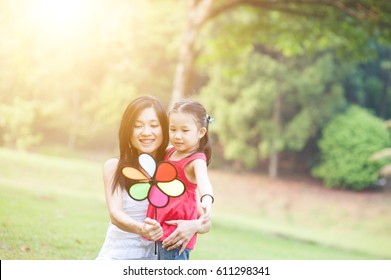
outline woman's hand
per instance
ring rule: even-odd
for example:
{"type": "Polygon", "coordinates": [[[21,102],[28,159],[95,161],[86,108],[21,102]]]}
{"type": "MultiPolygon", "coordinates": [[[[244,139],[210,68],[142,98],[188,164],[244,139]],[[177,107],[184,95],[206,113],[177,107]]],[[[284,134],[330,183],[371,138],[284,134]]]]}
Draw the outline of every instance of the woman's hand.
{"type": "Polygon", "coordinates": [[[180,255],[185,249],[190,240],[194,235],[202,226],[203,220],[199,219],[197,220],[178,220],[166,221],[167,224],[172,225],[177,225],[177,227],[173,233],[164,240],[162,244],[163,248],[167,248],[168,251],[175,249],[180,246],[181,246],[179,253],[180,255]]]}
{"type": "Polygon", "coordinates": [[[151,219],[147,217],[148,218],[145,218],[141,231],[142,231],[142,235],[154,241],[159,240],[163,235],[163,230],[160,224],[155,220],[151,219]]]}

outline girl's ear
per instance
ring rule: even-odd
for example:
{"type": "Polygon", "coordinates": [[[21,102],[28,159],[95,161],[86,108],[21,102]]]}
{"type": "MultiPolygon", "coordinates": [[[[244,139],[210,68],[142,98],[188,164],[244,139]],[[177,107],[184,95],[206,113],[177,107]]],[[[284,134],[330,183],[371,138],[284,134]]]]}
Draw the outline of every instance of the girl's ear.
{"type": "Polygon", "coordinates": [[[200,139],[205,136],[205,135],[207,131],[208,130],[204,127],[202,127],[199,131],[199,139],[200,139]]]}

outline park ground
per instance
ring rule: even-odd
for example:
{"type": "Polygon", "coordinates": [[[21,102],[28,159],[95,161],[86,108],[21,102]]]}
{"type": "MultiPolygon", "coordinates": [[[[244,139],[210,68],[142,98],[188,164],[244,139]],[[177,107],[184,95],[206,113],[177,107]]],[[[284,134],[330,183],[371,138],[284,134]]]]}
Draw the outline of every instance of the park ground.
{"type": "MultiPolygon", "coordinates": [[[[284,260],[303,259],[391,259],[391,190],[387,188],[361,192],[328,189],[324,187],[320,181],[307,176],[285,175],[273,181],[263,174],[210,168],[209,173],[214,189],[215,201],[213,209],[213,224],[211,232],[199,236],[196,247],[191,256],[192,259],[276,259],[284,260]]],[[[19,152],[0,148],[0,259],[94,259],[98,253],[103,242],[109,219],[104,198],[102,176],[103,157],[84,158],[72,156],[68,157],[19,152]]]]}

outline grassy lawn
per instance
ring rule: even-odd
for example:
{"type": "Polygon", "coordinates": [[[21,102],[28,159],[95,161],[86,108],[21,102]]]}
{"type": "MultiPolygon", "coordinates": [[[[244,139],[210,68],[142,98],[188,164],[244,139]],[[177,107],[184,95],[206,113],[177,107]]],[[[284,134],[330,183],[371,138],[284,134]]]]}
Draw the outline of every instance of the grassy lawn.
{"type": "MultiPolygon", "coordinates": [[[[0,259],[52,259],[56,260],[79,259],[94,259],[98,253],[103,242],[108,222],[108,217],[104,197],[101,169],[103,162],[32,154],[0,149],[0,259]]],[[[325,206],[314,209],[316,217],[297,207],[292,207],[290,216],[280,214],[282,208],[273,208],[243,201],[239,204],[244,207],[233,208],[231,204],[222,203],[240,199],[223,179],[224,173],[213,173],[213,181],[216,192],[216,197],[220,197],[220,202],[217,201],[213,215],[213,227],[210,233],[199,236],[195,251],[191,254],[192,259],[278,259],[283,260],[298,259],[391,259],[388,231],[391,227],[391,221],[383,218],[379,211],[380,221],[374,217],[361,219],[364,223],[358,223],[349,216],[344,219],[344,228],[336,225],[335,220],[338,215],[325,206]],[[379,233],[379,238],[367,235],[377,229],[379,233]],[[308,222],[316,225],[309,228],[308,222]],[[347,245],[345,240],[352,240],[347,245]]],[[[276,205],[280,205],[277,198],[276,205]]]]}

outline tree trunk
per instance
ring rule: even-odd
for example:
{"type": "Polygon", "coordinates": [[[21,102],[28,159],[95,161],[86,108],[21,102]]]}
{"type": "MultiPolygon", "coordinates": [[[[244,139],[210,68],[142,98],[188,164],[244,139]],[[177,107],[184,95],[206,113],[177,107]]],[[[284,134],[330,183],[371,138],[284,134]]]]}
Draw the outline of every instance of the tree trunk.
{"type": "Polygon", "coordinates": [[[195,42],[199,29],[190,19],[188,22],[185,32],[184,32],[182,44],[180,49],[179,58],[176,67],[174,81],[173,90],[171,100],[171,105],[177,101],[182,99],[190,93],[192,74],[193,65],[195,57],[195,52],[194,48],[195,42]]]}
{"type": "Polygon", "coordinates": [[[387,114],[387,110],[388,92],[390,80],[390,69],[391,68],[387,67],[384,69],[383,80],[383,88],[381,96],[380,111],[380,117],[384,119],[386,119],[388,118],[387,114]]]}
{"type": "Polygon", "coordinates": [[[198,35],[202,25],[208,17],[214,0],[189,0],[189,12],[187,20],[187,24],[183,34],[182,43],[180,49],[178,61],[176,67],[172,94],[171,99],[171,105],[177,101],[182,99],[192,94],[192,89],[193,67],[196,56],[195,46],[198,35]]]}
{"type": "MultiPolygon", "coordinates": [[[[269,164],[269,178],[274,179],[278,178],[279,155],[279,148],[277,144],[278,141],[281,136],[281,118],[282,98],[282,94],[280,86],[281,81],[278,77],[276,83],[277,81],[276,89],[277,93],[274,101],[272,115],[272,121],[274,125],[275,129],[275,133],[273,136],[271,148],[271,154],[269,164]]],[[[275,57],[280,68],[283,64],[284,58],[282,53],[277,54],[275,57]]]]}
{"type": "Polygon", "coordinates": [[[271,154],[269,164],[269,178],[274,179],[278,178],[279,153],[277,145],[277,142],[280,136],[281,126],[280,121],[281,109],[282,97],[280,92],[278,92],[275,100],[273,106],[272,120],[275,127],[276,132],[272,140],[271,149],[271,154]]]}
{"type": "MultiPolygon", "coordinates": [[[[362,5],[359,4],[353,7],[344,4],[344,2],[335,0],[331,1],[325,0],[306,1],[300,0],[295,0],[287,1],[291,4],[295,4],[296,7],[286,8],[283,0],[270,1],[256,0],[228,0],[224,1],[208,0],[188,0],[188,15],[186,27],[184,31],[174,78],[172,95],[170,103],[172,104],[177,101],[193,93],[191,89],[192,85],[193,65],[196,55],[195,49],[194,49],[197,37],[203,23],[221,14],[240,6],[250,6],[265,11],[279,11],[284,14],[290,14],[308,17],[318,18],[320,16],[311,10],[308,12],[303,11],[302,6],[308,7],[309,3],[314,4],[317,11],[323,7],[331,7],[344,13],[355,19],[362,21],[369,18],[374,19],[373,14],[376,13],[376,8],[369,8],[366,4],[362,5]],[[218,3],[213,7],[216,2],[218,3]]],[[[388,23],[387,21],[383,23],[379,21],[386,27],[388,23]]]]}
{"type": "Polygon", "coordinates": [[[68,141],[67,145],[69,149],[73,149],[76,147],[76,143],[78,138],[79,130],[80,129],[79,124],[80,118],[79,120],[80,106],[80,97],[78,93],[74,89],[71,94],[71,112],[72,112],[70,116],[70,125],[68,137],[68,141]]]}

